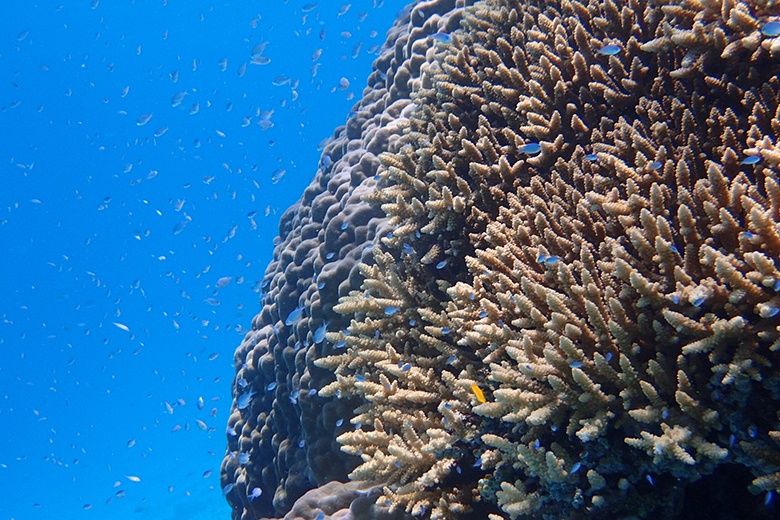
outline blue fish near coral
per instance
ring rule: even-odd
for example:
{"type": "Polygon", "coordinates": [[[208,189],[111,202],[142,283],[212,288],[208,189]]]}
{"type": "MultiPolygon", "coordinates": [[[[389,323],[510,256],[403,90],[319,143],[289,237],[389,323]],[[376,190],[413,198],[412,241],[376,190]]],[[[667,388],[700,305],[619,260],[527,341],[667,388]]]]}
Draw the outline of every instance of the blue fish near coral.
{"type": "Polygon", "coordinates": [[[289,313],[285,321],[285,326],[290,326],[294,324],[302,316],[304,309],[301,307],[297,307],[289,313]]]}
{"type": "Polygon", "coordinates": [[[773,37],[780,36],[780,21],[771,21],[766,23],[763,27],[761,31],[765,36],[769,37],[773,37]]]}
{"type": "Polygon", "coordinates": [[[518,150],[522,153],[533,155],[538,154],[542,149],[540,144],[536,142],[532,142],[526,144],[518,150]]]}
{"type": "Polygon", "coordinates": [[[315,344],[319,344],[320,343],[324,340],[327,329],[328,323],[326,322],[318,328],[314,333],[314,340],[315,344]]]}
{"type": "Polygon", "coordinates": [[[762,158],[758,155],[751,155],[753,156],[748,156],[740,162],[740,164],[745,165],[751,165],[756,164],[760,162],[762,158]]]}
{"type": "Polygon", "coordinates": [[[251,390],[247,393],[245,393],[238,397],[236,401],[236,405],[239,410],[243,410],[243,409],[247,408],[252,398],[256,393],[254,390],[251,390]]]}
{"type": "Polygon", "coordinates": [[[615,55],[621,51],[621,47],[614,45],[607,45],[596,51],[600,54],[606,56],[610,56],[615,55]]]}
{"type": "Polygon", "coordinates": [[[444,44],[448,44],[452,43],[452,37],[449,33],[443,32],[438,32],[429,36],[435,41],[444,44]]]}

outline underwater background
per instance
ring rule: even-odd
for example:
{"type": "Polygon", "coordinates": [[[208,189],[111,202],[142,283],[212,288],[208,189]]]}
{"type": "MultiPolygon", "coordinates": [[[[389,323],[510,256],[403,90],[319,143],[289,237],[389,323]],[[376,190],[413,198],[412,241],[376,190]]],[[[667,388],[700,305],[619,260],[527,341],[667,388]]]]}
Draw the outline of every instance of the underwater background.
{"type": "Polygon", "coordinates": [[[119,519],[153,514],[154,518],[228,518],[230,511],[219,486],[219,468],[225,449],[225,426],[230,409],[233,354],[259,305],[259,282],[270,259],[281,213],[298,199],[316,171],[320,143],[344,123],[353,104],[359,99],[376,53],[404,0],[355,0],[348,4],[291,0],[211,2],[181,0],[45,2],[5,1],[0,41],[0,176],[0,230],[2,297],[0,333],[0,519],[83,518],[98,515],[119,519]]]}

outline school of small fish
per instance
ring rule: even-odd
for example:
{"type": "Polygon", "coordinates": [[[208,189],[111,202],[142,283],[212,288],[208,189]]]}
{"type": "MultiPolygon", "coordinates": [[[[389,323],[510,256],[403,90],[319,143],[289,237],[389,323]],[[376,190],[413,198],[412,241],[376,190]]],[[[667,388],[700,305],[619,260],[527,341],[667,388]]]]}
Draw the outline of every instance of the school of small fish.
{"type": "MultiPolygon", "coordinates": [[[[61,149],[81,162],[57,164],[62,184],[7,205],[0,224],[9,228],[30,208],[47,216],[32,244],[44,243],[45,277],[68,277],[53,283],[52,315],[59,304],[78,317],[64,324],[46,323],[34,332],[13,335],[0,327],[0,343],[37,342],[15,361],[23,365],[44,354],[51,366],[36,381],[26,375],[3,392],[11,400],[28,388],[39,406],[10,411],[10,404],[0,404],[0,416],[23,414],[34,426],[31,437],[44,441],[22,454],[9,446],[0,451],[0,471],[20,469],[33,458],[55,468],[46,485],[71,495],[80,513],[113,516],[112,503],[132,501],[141,512],[161,489],[177,500],[193,499],[207,488],[226,495],[236,490],[219,486],[219,454],[226,439],[239,434],[225,424],[232,398],[240,411],[282,390],[274,381],[258,389],[242,379],[231,390],[232,350],[250,325],[254,308],[242,308],[262,291],[264,265],[271,256],[251,256],[241,251],[258,242],[269,247],[283,210],[298,197],[314,168],[330,169],[334,162],[317,147],[322,106],[332,110],[341,125],[361,91],[389,24],[375,21],[395,15],[384,0],[354,0],[350,3],[308,3],[291,0],[247,6],[131,2],[120,9],[105,0],[84,3],[26,5],[36,16],[7,16],[8,38],[0,34],[0,65],[9,71],[7,95],[0,102],[0,117],[17,117],[32,128],[55,127],[62,136],[61,149]],[[165,468],[181,465],[198,480],[178,485],[165,468]],[[88,218],[77,228],[64,202],[88,209],[88,218]],[[220,44],[207,49],[193,34],[218,35],[220,44]],[[30,64],[11,68],[10,55],[23,57],[30,64]],[[56,72],[72,80],[68,85],[49,78],[56,72]],[[183,447],[195,445],[198,453],[190,455],[183,447]],[[101,160],[81,153],[83,146],[101,160]],[[301,156],[281,150],[301,149],[301,156]],[[97,392],[100,402],[87,400],[97,392]]],[[[34,145],[14,151],[6,163],[25,186],[53,167],[34,145]]],[[[45,517],[72,516],[67,504],[58,505],[49,492],[5,516],[25,519],[29,508],[40,508],[45,517]]],[[[2,314],[5,327],[42,321],[29,319],[30,306],[16,293],[2,314]]],[[[307,316],[307,309],[299,306],[283,318],[288,326],[307,316]]],[[[260,487],[244,490],[249,500],[268,501],[260,487]]],[[[319,323],[312,339],[323,344],[329,323],[319,323]]],[[[0,384],[11,370],[0,356],[0,384]]],[[[251,464],[249,451],[235,454],[240,464],[251,464]]],[[[288,395],[296,406],[300,390],[288,395]]]]}

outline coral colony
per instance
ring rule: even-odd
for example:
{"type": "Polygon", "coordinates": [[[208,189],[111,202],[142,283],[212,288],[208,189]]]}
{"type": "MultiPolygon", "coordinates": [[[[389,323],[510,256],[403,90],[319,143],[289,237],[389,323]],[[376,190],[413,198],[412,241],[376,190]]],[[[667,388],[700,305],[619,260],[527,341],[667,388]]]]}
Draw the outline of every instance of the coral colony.
{"type": "Polygon", "coordinates": [[[237,383],[221,483],[236,520],[291,513],[306,519],[353,518],[509,519],[526,518],[674,518],[686,488],[709,474],[728,478],[728,466],[752,475],[735,486],[769,505],[780,488],[780,269],[780,101],[780,7],[769,1],[695,0],[664,2],[596,0],[462,2],[431,0],[401,12],[354,114],[326,145],[318,174],[299,202],[282,219],[279,244],[265,277],[263,307],[236,353],[237,383]]]}

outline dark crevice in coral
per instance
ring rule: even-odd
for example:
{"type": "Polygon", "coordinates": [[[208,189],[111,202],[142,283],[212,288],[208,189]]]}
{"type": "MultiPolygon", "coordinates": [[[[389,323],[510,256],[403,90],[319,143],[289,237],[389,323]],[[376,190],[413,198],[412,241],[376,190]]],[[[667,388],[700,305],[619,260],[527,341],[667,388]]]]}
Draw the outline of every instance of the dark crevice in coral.
{"type": "Polygon", "coordinates": [[[672,520],[746,520],[775,520],[780,517],[780,504],[775,497],[766,505],[766,494],[754,495],[748,491],[748,487],[754,476],[745,466],[733,464],[723,464],[713,474],[702,478],[686,486],[682,506],[679,512],[672,520]]]}

